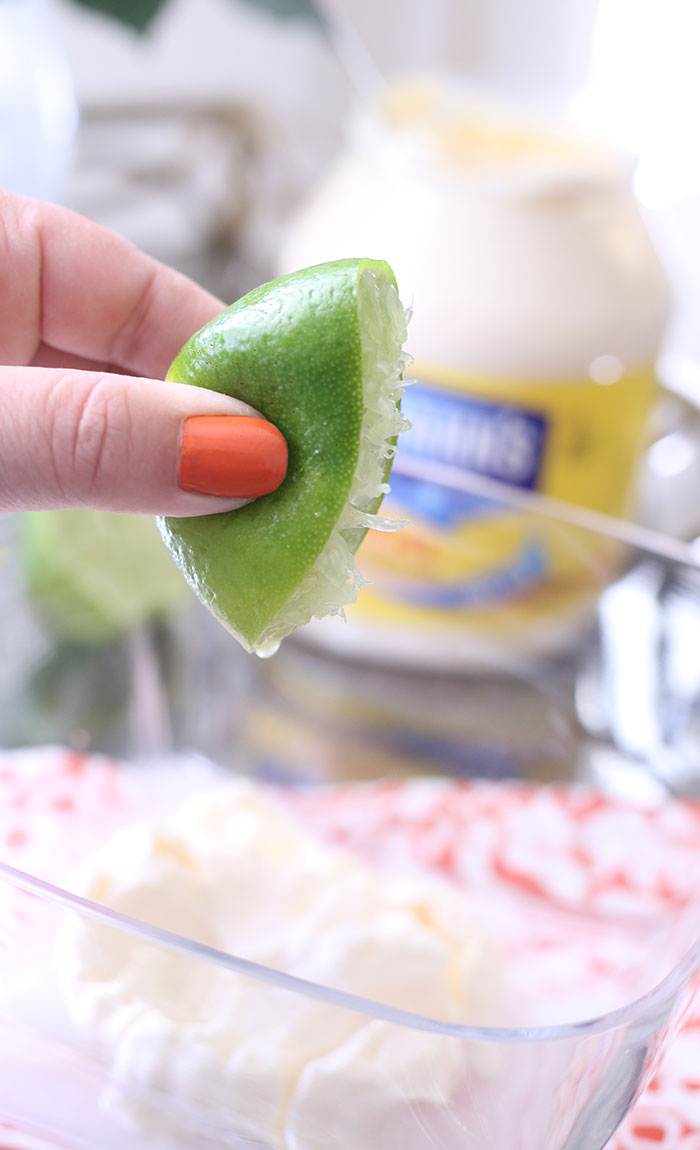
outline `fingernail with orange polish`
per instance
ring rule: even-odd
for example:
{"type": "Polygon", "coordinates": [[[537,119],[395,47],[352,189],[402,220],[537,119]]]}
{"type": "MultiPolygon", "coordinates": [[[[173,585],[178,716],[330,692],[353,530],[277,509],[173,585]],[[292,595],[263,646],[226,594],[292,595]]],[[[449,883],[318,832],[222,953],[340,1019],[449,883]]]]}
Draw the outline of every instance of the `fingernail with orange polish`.
{"type": "Polygon", "coordinates": [[[183,491],[232,498],[255,498],[272,492],[278,488],[285,476],[287,467],[287,445],[281,433],[274,425],[263,419],[249,416],[202,415],[188,417],[184,422],[179,445],[178,470],[178,484],[183,491]]]}

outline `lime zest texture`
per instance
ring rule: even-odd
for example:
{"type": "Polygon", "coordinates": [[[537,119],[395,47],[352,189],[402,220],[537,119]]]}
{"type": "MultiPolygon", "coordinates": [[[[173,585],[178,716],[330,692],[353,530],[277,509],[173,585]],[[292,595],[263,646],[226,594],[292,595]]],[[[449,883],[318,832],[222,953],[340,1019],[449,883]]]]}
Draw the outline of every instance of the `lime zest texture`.
{"type": "Polygon", "coordinates": [[[341,260],[285,276],[248,294],[194,335],[173,363],[167,379],[226,392],[252,405],[282,431],[289,449],[289,469],[280,489],[236,511],[191,519],[159,519],[161,534],[192,588],[248,651],[264,651],[311,618],[339,613],[354,600],[363,581],[353,557],[368,527],[386,530],[398,526],[376,514],[384,495],[398,434],[407,426],[400,411],[406,318],[390,267],[377,260],[341,260]]]}

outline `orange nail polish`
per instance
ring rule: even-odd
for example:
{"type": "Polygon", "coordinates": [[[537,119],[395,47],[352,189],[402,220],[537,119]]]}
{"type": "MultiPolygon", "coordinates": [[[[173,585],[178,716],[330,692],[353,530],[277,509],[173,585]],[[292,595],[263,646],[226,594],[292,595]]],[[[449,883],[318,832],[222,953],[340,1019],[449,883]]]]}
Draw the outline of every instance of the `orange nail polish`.
{"type": "Polygon", "coordinates": [[[266,420],[249,416],[203,415],[188,417],[184,422],[179,444],[178,483],[182,490],[204,494],[233,498],[254,498],[270,493],[278,488],[285,476],[287,467],[287,445],[280,431],[266,420]]]}

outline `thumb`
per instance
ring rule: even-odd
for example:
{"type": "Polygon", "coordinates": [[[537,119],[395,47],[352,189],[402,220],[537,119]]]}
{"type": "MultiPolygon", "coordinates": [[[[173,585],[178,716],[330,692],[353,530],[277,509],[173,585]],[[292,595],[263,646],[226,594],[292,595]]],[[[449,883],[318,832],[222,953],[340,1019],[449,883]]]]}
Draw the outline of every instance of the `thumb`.
{"type": "Polygon", "coordinates": [[[0,511],[86,506],[113,511],[184,516],[200,515],[236,509],[253,498],[275,490],[285,476],[288,449],[280,432],[246,404],[215,392],[186,385],[98,372],[30,367],[0,367],[0,511]]]}

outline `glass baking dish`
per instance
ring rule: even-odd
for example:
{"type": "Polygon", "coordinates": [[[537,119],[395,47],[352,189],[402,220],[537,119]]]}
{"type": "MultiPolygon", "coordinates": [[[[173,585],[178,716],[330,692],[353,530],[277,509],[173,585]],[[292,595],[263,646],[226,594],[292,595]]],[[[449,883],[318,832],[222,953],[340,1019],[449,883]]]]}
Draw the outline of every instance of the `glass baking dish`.
{"type": "MultiPolygon", "coordinates": [[[[508,627],[480,637],[480,661],[457,674],[340,656],[327,632],[289,640],[268,664],[250,662],[248,696],[234,743],[215,765],[180,746],[129,761],[57,748],[26,748],[0,756],[0,1122],[10,1148],[31,1137],[65,1148],[255,1147],[272,1150],[602,1150],[629,1111],[683,1022],[700,982],[700,824],[697,728],[700,685],[700,566],[691,544],[527,497],[510,507],[545,539],[554,531],[577,576],[564,627],[551,627],[547,644],[514,643],[508,627]],[[211,787],[232,785],[241,774],[252,779],[314,839],[343,849],[378,875],[435,881],[465,893],[494,945],[494,973],[481,968],[472,1005],[458,1022],[412,1010],[410,991],[402,1004],[311,977],[311,952],[293,970],[263,963],[178,929],[178,915],[159,911],[157,924],[81,896],[78,878],[84,860],[121,828],[144,819],[165,819],[211,787]],[[65,948],[80,922],[96,948],[150,973],[150,994],[118,1005],[133,1013],[86,1026],[63,976],[65,948]],[[246,1017],[245,1042],[233,1045],[221,1019],[246,1017]]],[[[387,986],[402,980],[401,964],[384,972],[387,986]]],[[[567,603],[564,588],[551,599],[556,614],[567,603]]],[[[505,499],[493,486],[481,498],[505,499]]],[[[295,930],[287,914],[278,929],[295,930]]]]}

